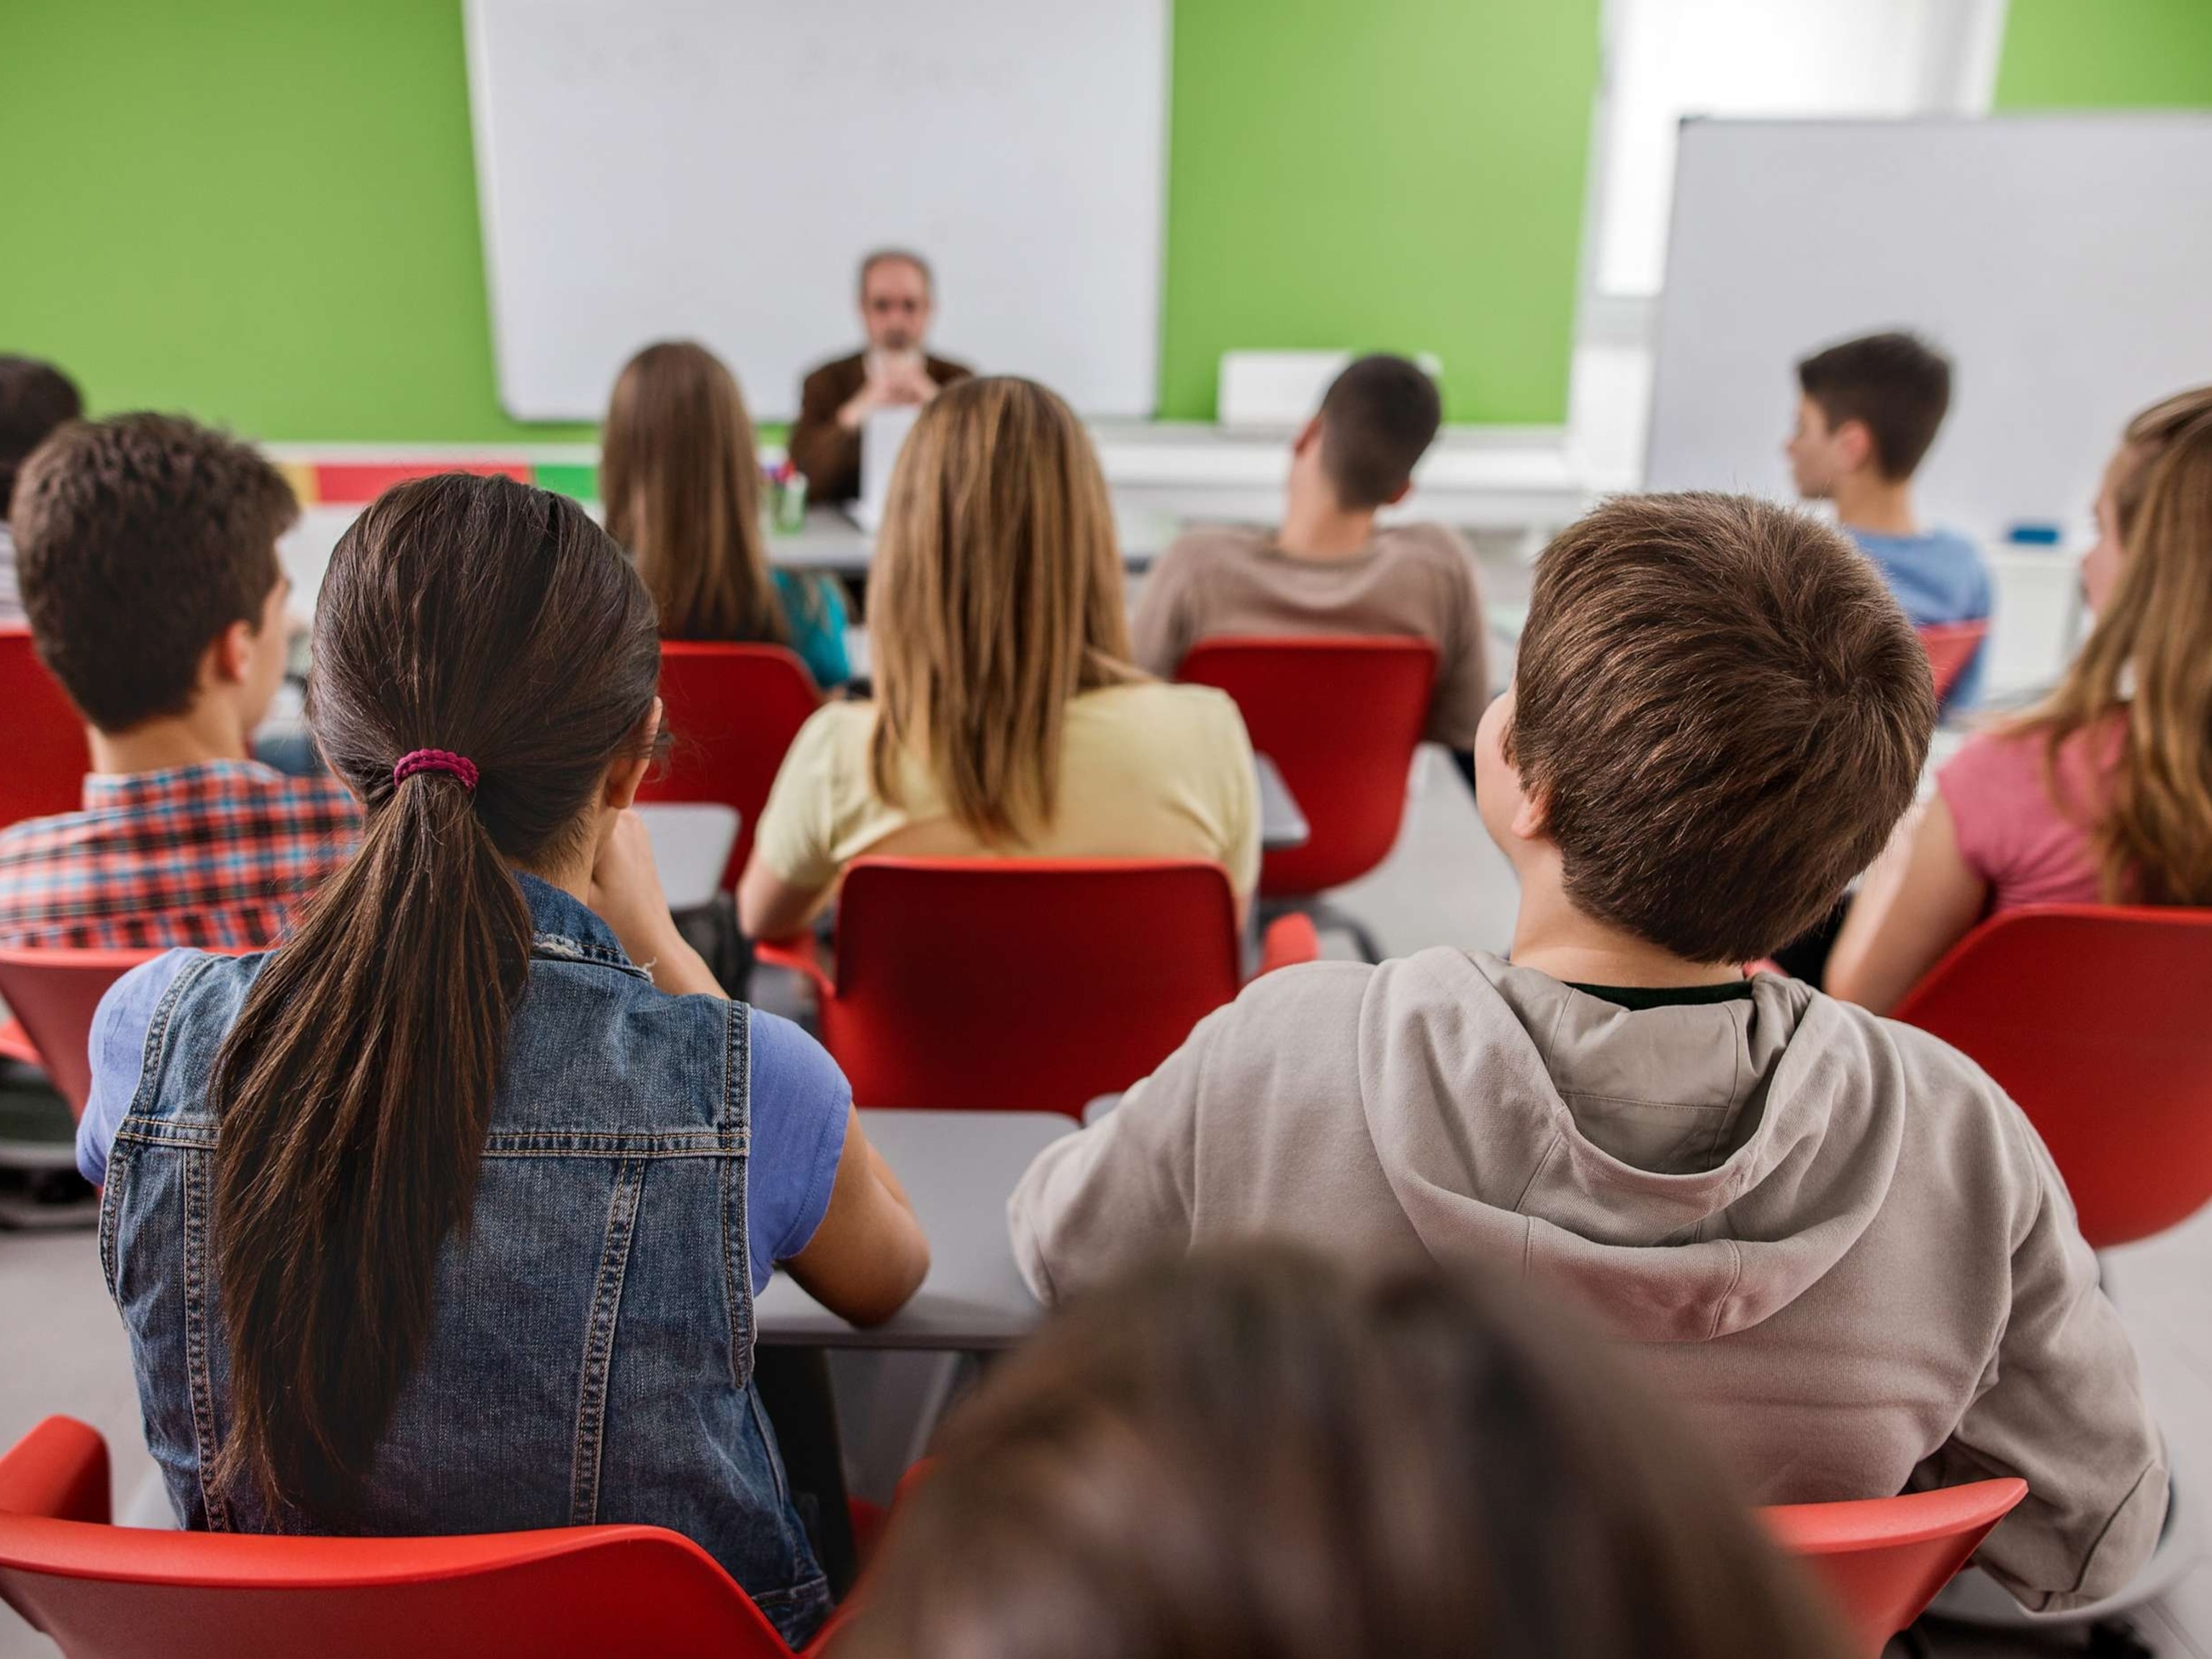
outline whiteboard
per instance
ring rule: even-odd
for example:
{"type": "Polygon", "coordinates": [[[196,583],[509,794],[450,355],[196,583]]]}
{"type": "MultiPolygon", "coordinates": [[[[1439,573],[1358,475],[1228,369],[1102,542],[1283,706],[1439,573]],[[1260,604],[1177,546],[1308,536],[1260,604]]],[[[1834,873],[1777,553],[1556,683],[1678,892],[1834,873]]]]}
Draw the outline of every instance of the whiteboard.
{"type": "Polygon", "coordinates": [[[480,205],[501,400],[517,419],[597,419],[622,362],[653,338],[700,338],[732,364],[757,417],[788,418],[806,368],[860,347],[854,267],[869,248],[909,245],[935,266],[939,305],[930,344],[981,369],[1036,377],[1090,416],[1148,416],[1153,409],[1161,254],[1168,0],[467,0],[468,59],[480,205]]]}
{"type": "Polygon", "coordinates": [[[2154,114],[1874,121],[1689,121],[1682,125],[1667,276],[1660,303],[1646,480],[1650,489],[1712,488],[1790,494],[1782,447],[1795,417],[1796,361],[1826,343],[1886,328],[1909,327],[1931,337],[1954,361],[1952,411],[1918,476],[1921,516],[1986,538],[2021,520],[2085,528],[2101,470],[2128,416],[2167,392],[2212,380],[2212,117],[2154,114]]]}

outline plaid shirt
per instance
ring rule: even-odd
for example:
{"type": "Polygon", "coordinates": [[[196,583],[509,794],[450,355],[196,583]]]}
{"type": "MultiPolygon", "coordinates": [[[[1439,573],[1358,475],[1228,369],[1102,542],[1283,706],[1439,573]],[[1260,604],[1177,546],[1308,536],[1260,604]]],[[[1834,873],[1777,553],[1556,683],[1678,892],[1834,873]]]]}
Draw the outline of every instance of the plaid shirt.
{"type": "Polygon", "coordinates": [[[21,822],[0,831],[0,946],[255,950],[276,941],[294,910],[352,850],[360,831],[359,809],[343,787],[330,777],[290,778],[256,762],[222,760],[135,775],[85,778],[83,811],[21,822]]]}

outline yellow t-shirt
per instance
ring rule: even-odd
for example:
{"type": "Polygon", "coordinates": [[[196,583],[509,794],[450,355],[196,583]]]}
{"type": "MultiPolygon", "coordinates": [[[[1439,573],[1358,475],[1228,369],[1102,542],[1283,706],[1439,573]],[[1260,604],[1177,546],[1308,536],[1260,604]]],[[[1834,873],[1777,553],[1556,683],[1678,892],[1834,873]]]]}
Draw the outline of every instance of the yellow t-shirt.
{"type": "Polygon", "coordinates": [[[801,890],[826,889],[849,860],[865,853],[915,856],[1000,856],[1202,859],[1223,865],[1241,902],[1255,885],[1260,859],[1257,787],[1252,752],[1240,714],[1226,695],[1210,688],[1145,681],[1084,692],[1069,701],[1063,722],[1059,801],[1050,821],[1017,846],[987,843],[955,819],[922,757],[905,757],[899,776],[901,804],[878,798],[869,781],[869,750],[876,717],[872,703],[844,702],[823,705],[802,727],[784,759],[757,827],[756,848],[778,878],[801,890]]]}

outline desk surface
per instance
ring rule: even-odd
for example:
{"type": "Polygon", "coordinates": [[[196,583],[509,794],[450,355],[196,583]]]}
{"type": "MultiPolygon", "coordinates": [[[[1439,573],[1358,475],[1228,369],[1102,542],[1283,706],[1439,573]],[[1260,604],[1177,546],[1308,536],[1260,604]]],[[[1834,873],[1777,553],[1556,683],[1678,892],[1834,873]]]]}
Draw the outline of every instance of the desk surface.
{"type": "Polygon", "coordinates": [[[1073,1120],[1060,1114],[878,1109],[860,1113],[865,1131],[906,1188],[930,1242],[933,1259],[927,1279],[913,1300],[884,1325],[863,1330],[830,1313],[780,1271],[755,1304],[758,1340],[771,1345],[983,1352],[1012,1346],[1033,1327],[1042,1311],[1021,1279],[1012,1251],[1005,1211],[1011,1192],[1039,1150],[1078,1127],[1073,1120]]]}
{"type": "Polygon", "coordinates": [[[1310,825],[1275,763],[1265,754],[1254,757],[1259,787],[1261,845],[1264,851],[1288,851],[1304,847],[1310,837],[1310,825]]]}
{"type": "Polygon", "coordinates": [[[704,908],[714,899],[732,850],[740,832],[740,814],[730,805],[711,803],[641,803],[637,809],[651,840],[654,861],[671,912],[679,914],[704,908]]]}

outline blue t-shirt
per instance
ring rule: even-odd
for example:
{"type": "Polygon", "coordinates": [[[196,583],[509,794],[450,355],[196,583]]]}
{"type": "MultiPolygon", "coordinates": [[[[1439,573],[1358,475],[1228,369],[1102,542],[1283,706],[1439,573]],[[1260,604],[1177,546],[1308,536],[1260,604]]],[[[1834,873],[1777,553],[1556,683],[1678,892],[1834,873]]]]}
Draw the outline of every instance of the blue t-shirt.
{"type": "MultiPolygon", "coordinates": [[[[747,1231],[757,1296],[766,1287],[774,1264],[796,1256],[809,1244],[827,1208],[844,1143],[850,1088],[836,1063],[811,1036],[789,1020],[750,1007],[750,1135],[746,1169],[747,1231]]],[[[148,1031],[165,993],[195,952],[177,948],[129,971],[106,994],[94,1014],[88,1044],[93,1076],[76,1144],[78,1170],[94,1185],[103,1183],[113,1139],[137,1091],[148,1031]]]]}
{"type": "MultiPolygon", "coordinates": [[[[1955,532],[1940,529],[1910,537],[1880,534],[1845,526],[1860,548],[1880,568],[1910,621],[1917,626],[1985,620],[1992,607],[1990,577],[1976,544],[1955,532]]],[[[1945,701],[1947,706],[1969,706],[1978,700],[1987,642],[1977,650],[1945,701]]]]}
{"type": "Polygon", "coordinates": [[[845,638],[847,618],[842,593],[836,580],[820,574],[778,568],[771,572],[791,638],[792,650],[799,656],[818,687],[826,691],[844,684],[852,677],[845,638]]]}

